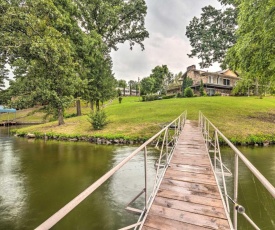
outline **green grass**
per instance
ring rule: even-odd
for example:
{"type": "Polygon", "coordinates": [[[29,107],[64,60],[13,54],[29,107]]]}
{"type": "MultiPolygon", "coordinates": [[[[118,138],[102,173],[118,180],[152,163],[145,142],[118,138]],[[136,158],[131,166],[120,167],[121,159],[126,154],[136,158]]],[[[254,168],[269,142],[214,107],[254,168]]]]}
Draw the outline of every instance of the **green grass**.
{"type": "MultiPolygon", "coordinates": [[[[217,127],[229,138],[235,142],[253,142],[275,141],[275,97],[266,97],[262,100],[255,97],[208,97],[178,98],[145,102],[140,102],[138,97],[127,97],[123,99],[120,105],[117,99],[106,106],[105,110],[108,116],[110,122],[104,130],[94,131],[89,123],[86,115],[79,117],[69,118],[65,120],[66,124],[62,126],[57,126],[57,122],[52,122],[44,124],[20,129],[18,132],[23,133],[34,132],[43,134],[46,133],[53,133],[66,136],[96,136],[110,138],[115,138],[119,137],[127,139],[147,138],[155,134],[161,127],[165,123],[170,122],[187,109],[189,120],[198,120],[198,114],[201,110],[210,120],[217,127]]],[[[73,107],[65,113],[68,114],[76,111],[73,107]]],[[[83,113],[88,113],[89,109],[84,106],[83,113]]]]}

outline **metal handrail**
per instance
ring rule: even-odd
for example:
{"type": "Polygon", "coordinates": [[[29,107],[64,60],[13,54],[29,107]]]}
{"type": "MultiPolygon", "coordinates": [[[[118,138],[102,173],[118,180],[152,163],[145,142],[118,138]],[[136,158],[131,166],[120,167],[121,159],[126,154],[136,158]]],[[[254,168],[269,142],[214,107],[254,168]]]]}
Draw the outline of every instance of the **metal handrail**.
{"type": "MultiPolygon", "coordinates": [[[[90,186],[77,196],[49,218],[36,228],[35,230],[42,230],[49,229],[52,227],[83,201],[112,176],[122,167],[128,162],[135,156],[143,150],[144,150],[145,172],[145,190],[144,188],[145,196],[145,207],[141,215],[141,218],[145,214],[148,208],[153,201],[152,194],[148,200],[147,187],[147,166],[146,168],[147,162],[147,146],[153,142],[164,132],[167,134],[171,125],[176,124],[177,128],[174,133],[178,136],[186,120],[187,113],[185,110],[181,115],[148,140],[139,147],[117,165],[100,178],[90,186]]],[[[165,154],[169,157],[168,148],[168,139],[165,139],[162,142],[166,141],[166,150],[165,154]]],[[[139,220],[136,224],[127,227],[124,229],[130,229],[128,227],[141,225],[143,222],[139,220]]],[[[155,184],[153,193],[156,193],[155,189],[159,186],[155,184]]],[[[163,155],[164,151],[163,147],[160,154],[163,155]]],[[[164,137],[168,138],[168,134],[164,137]]],[[[161,182],[158,179],[157,182],[161,182]]],[[[166,160],[166,165],[168,162],[166,160]]]]}
{"type": "MultiPolygon", "coordinates": [[[[218,136],[219,135],[225,142],[235,153],[235,162],[234,167],[235,171],[234,175],[234,200],[229,197],[225,187],[225,199],[228,206],[228,198],[234,202],[234,224],[233,222],[234,229],[237,229],[237,224],[238,204],[237,199],[238,201],[238,164],[239,166],[238,160],[241,159],[242,161],[252,173],[256,177],[257,177],[260,182],[267,190],[271,194],[274,199],[275,197],[275,188],[255,167],[235,146],[232,142],[231,142],[220,132],[216,126],[212,123],[199,111],[199,124],[205,140],[208,150],[210,150],[210,145],[214,146],[214,170],[216,174],[216,153],[220,154],[218,160],[220,164],[222,173],[223,185],[225,186],[224,180],[224,175],[223,168],[225,167],[221,161],[218,136]],[[216,144],[210,144],[211,137],[210,136],[210,126],[214,130],[215,134],[214,140],[216,144]]],[[[255,223],[243,212],[239,211],[248,221],[255,229],[259,229],[255,223]]]]}

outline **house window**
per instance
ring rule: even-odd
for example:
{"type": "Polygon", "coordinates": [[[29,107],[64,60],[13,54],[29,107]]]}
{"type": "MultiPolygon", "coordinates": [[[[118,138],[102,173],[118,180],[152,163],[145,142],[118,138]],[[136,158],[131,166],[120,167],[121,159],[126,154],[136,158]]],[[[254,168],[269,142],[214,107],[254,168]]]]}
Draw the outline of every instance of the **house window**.
{"type": "Polygon", "coordinates": [[[223,85],[230,85],[230,80],[228,79],[223,79],[223,85]]]}
{"type": "Polygon", "coordinates": [[[208,83],[214,83],[213,76],[208,76],[208,83]]]}

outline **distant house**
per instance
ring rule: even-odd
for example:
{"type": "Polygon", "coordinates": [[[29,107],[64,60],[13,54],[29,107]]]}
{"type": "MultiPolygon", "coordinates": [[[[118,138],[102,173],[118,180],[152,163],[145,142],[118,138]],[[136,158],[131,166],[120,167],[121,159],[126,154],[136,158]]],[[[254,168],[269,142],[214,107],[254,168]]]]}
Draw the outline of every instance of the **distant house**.
{"type": "Polygon", "coordinates": [[[131,94],[130,92],[130,88],[126,87],[125,90],[125,95],[124,94],[124,88],[120,87],[117,87],[116,90],[120,90],[122,96],[132,96],[137,96],[139,92],[137,90],[131,89],[131,94]]]}
{"type": "Polygon", "coordinates": [[[202,80],[205,92],[210,96],[217,94],[224,95],[230,95],[233,88],[236,84],[239,79],[238,74],[228,69],[226,70],[215,72],[211,72],[199,70],[197,70],[195,65],[194,65],[187,67],[187,71],[183,74],[183,79],[187,77],[191,78],[193,80],[193,84],[191,87],[193,90],[195,94],[199,94],[199,89],[201,84],[201,80],[202,80]]]}

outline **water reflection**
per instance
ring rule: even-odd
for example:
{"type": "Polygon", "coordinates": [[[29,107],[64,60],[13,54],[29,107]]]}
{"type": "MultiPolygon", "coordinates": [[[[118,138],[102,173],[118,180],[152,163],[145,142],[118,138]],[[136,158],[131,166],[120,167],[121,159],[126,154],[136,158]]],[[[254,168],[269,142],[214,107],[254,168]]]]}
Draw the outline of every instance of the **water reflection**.
{"type": "Polygon", "coordinates": [[[8,229],[9,223],[13,222],[12,224],[19,228],[19,227],[23,217],[22,215],[25,211],[27,207],[27,201],[28,195],[25,187],[27,183],[26,179],[22,173],[21,164],[21,160],[19,156],[20,153],[18,151],[14,151],[13,146],[9,143],[11,143],[12,139],[3,137],[0,137],[0,207],[1,219],[5,219],[4,223],[0,222],[0,229],[8,229]]]}
{"type": "MultiPolygon", "coordinates": [[[[258,180],[242,162],[243,161],[239,160],[239,198],[238,200],[241,205],[245,207],[247,215],[262,229],[275,229],[275,217],[275,200],[261,184],[258,180]]],[[[275,146],[270,146],[268,147],[239,147],[239,149],[256,168],[268,179],[271,184],[275,185],[275,173],[274,169],[275,159],[275,146]]],[[[225,147],[221,149],[225,165],[230,168],[231,172],[234,172],[234,153],[229,147],[225,147]]],[[[248,224],[247,220],[244,219],[242,215],[238,215],[238,229],[250,229],[253,227],[248,224]]],[[[234,177],[226,177],[228,193],[233,198],[233,181],[234,177]]],[[[233,210],[233,207],[230,209],[233,210]]]]}

